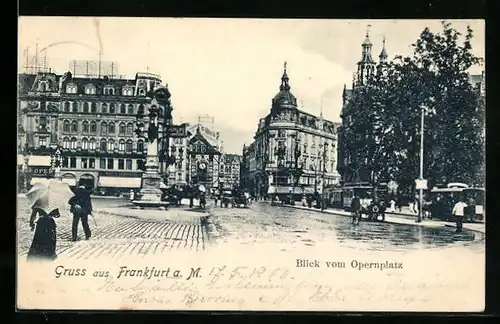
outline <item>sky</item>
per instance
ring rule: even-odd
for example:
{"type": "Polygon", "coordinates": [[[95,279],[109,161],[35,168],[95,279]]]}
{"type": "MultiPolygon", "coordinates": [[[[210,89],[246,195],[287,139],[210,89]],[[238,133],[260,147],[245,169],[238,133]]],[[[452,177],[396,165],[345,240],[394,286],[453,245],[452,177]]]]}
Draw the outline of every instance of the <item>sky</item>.
{"type": "MultiPolygon", "coordinates": [[[[291,90],[303,110],[319,115],[322,110],[326,120],[339,121],[343,84],[351,85],[353,73],[361,56],[361,46],[369,24],[374,57],[378,59],[384,35],[389,57],[411,54],[411,45],[426,26],[437,32],[441,31],[440,20],[328,20],[176,18],[53,17],[19,17],[19,72],[26,65],[25,48],[33,56],[37,42],[39,50],[46,49],[39,56],[39,61],[46,57],[47,65],[59,74],[68,71],[70,60],[98,60],[100,49],[103,61],[117,62],[119,74],[132,79],[137,71],[160,74],[164,84],[168,84],[172,97],[174,122],[196,122],[198,114],[214,116],[216,127],[220,132],[227,153],[241,153],[243,143],[250,143],[257,128],[258,120],[269,113],[272,98],[278,92],[284,63],[286,61],[291,90]]],[[[449,20],[454,28],[465,34],[467,24],[474,30],[473,52],[483,58],[485,54],[485,29],[483,20],[449,20]]],[[[479,66],[470,73],[481,73],[479,66]]]]}

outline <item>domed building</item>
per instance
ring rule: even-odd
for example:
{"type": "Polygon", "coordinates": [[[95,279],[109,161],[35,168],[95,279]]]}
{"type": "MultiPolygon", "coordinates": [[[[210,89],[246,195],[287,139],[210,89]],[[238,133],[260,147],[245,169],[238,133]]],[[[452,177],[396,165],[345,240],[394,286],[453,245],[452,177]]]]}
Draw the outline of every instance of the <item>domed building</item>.
{"type": "Polygon", "coordinates": [[[297,99],[291,91],[290,81],[285,61],[284,69],[278,93],[273,97],[269,114],[260,120],[252,144],[244,146],[241,173],[241,184],[257,196],[276,195],[281,196],[293,193],[296,200],[304,194],[321,193],[339,182],[339,176],[336,163],[337,152],[336,141],[337,143],[336,125],[332,122],[311,114],[298,108],[297,99]]]}

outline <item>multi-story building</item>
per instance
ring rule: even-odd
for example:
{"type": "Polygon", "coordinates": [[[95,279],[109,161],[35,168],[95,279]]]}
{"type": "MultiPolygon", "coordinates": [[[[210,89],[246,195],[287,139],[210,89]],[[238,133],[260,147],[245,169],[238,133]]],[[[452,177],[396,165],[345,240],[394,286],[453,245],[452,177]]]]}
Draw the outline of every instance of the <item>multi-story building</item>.
{"type": "Polygon", "coordinates": [[[342,185],[349,185],[353,184],[360,185],[371,185],[371,171],[368,166],[364,166],[357,163],[357,152],[365,147],[355,147],[355,141],[347,141],[347,136],[351,136],[349,130],[356,122],[354,116],[356,115],[349,103],[352,98],[356,93],[357,90],[365,86],[371,76],[382,68],[387,64],[388,56],[385,46],[385,38],[384,40],[378,63],[372,58],[372,49],[373,45],[370,40],[368,31],[362,46],[362,54],[361,59],[357,64],[357,71],[354,75],[352,88],[348,89],[345,84],[342,96],[342,103],[341,115],[342,123],[338,130],[339,131],[338,170],[342,177],[342,185]]]}
{"type": "Polygon", "coordinates": [[[221,178],[225,186],[230,188],[240,186],[240,176],[242,159],[242,155],[232,154],[224,154],[222,161],[221,168],[223,176],[221,178]]]}
{"type": "Polygon", "coordinates": [[[255,194],[262,196],[269,193],[286,194],[293,192],[297,194],[321,192],[325,189],[338,183],[339,177],[337,170],[337,135],[335,123],[326,120],[321,116],[315,116],[297,108],[297,100],[290,90],[290,86],[285,63],[285,67],[278,94],[273,98],[270,113],[260,120],[253,142],[248,146],[244,146],[243,151],[242,166],[243,170],[242,183],[255,194]]]}
{"type": "Polygon", "coordinates": [[[200,124],[186,124],[186,130],[187,136],[183,138],[174,138],[170,139],[170,147],[171,151],[176,158],[176,163],[169,166],[168,171],[167,185],[185,185],[189,184],[196,185],[203,185],[208,188],[218,188],[223,171],[222,167],[223,163],[222,142],[219,138],[219,134],[211,129],[200,124]]]}
{"type": "Polygon", "coordinates": [[[19,111],[20,109],[18,152],[23,153],[25,157],[17,160],[26,162],[39,161],[53,153],[57,146],[62,150],[62,167],[61,171],[63,179],[71,185],[82,184],[105,191],[127,190],[141,188],[142,165],[146,148],[144,140],[136,137],[134,132],[136,113],[146,111],[151,99],[146,95],[162,82],[160,76],[148,73],[137,73],[134,79],[127,79],[104,77],[85,77],[73,76],[69,71],[63,75],[47,72],[40,72],[36,74],[20,74],[19,79],[19,111]]]}

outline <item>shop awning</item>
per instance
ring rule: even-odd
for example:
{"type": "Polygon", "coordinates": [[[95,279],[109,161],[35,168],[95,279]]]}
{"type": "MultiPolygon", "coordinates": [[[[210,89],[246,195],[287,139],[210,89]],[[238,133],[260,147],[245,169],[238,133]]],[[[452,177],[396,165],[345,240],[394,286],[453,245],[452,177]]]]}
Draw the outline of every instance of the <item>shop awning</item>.
{"type": "Polygon", "coordinates": [[[62,178],[61,180],[66,183],[70,186],[76,186],[77,182],[76,178],[62,178]]]}
{"type": "Polygon", "coordinates": [[[29,157],[28,166],[51,166],[51,157],[49,156],[31,156],[29,157]]]}
{"type": "Polygon", "coordinates": [[[102,176],[100,177],[99,178],[99,187],[103,187],[126,188],[140,188],[141,186],[141,182],[142,178],[138,177],[108,177],[102,176]]]}

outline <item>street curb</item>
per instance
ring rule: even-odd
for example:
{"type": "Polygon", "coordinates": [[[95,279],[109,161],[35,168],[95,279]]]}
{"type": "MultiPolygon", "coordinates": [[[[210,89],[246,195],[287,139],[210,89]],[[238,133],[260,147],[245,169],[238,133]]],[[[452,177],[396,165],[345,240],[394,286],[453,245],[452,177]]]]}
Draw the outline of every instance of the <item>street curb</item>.
{"type": "MultiPolygon", "coordinates": [[[[386,218],[385,223],[401,225],[422,226],[432,228],[438,228],[447,227],[446,224],[430,223],[426,222],[418,223],[409,223],[393,220],[387,220],[386,218]]],[[[351,217],[351,214],[344,214],[340,211],[330,210],[330,212],[326,212],[315,208],[306,208],[299,206],[283,205],[283,207],[287,207],[297,209],[304,210],[308,210],[318,212],[323,214],[327,214],[345,217],[351,217]]],[[[483,231],[473,228],[466,227],[464,223],[464,229],[473,232],[479,233],[484,236],[487,234],[483,231]]],[[[396,214],[391,213],[386,216],[393,217],[403,217],[405,216],[400,216],[396,214]]]]}
{"type": "MultiPolygon", "coordinates": [[[[192,223],[190,224],[198,223],[204,218],[210,215],[207,213],[202,213],[198,212],[188,216],[186,215],[170,215],[166,213],[162,215],[162,221],[170,222],[175,223],[192,223]]],[[[129,214],[120,213],[116,211],[110,211],[98,209],[97,208],[96,212],[102,215],[106,215],[117,216],[127,218],[131,218],[139,220],[159,220],[156,218],[161,215],[148,216],[146,215],[144,216],[129,214]]]]}

